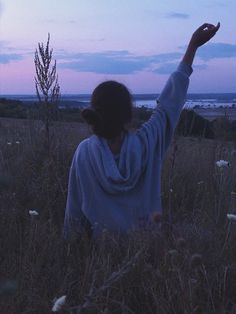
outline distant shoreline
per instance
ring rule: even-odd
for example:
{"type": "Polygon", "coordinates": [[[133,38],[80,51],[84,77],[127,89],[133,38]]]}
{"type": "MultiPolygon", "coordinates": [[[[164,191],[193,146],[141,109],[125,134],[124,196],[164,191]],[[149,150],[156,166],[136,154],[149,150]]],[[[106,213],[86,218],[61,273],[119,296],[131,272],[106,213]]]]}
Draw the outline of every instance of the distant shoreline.
{"type": "MultiPolygon", "coordinates": [[[[236,93],[188,93],[186,101],[185,108],[204,107],[214,108],[219,107],[236,106],[236,93]]],[[[63,108],[65,107],[74,108],[78,108],[87,106],[90,102],[91,94],[62,94],[59,107],[63,108]]],[[[133,94],[133,99],[135,106],[140,107],[154,108],[156,105],[156,100],[160,95],[156,93],[154,94],[133,94]]],[[[0,95],[0,98],[4,98],[12,100],[19,100],[27,104],[33,104],[38,101],[36,95],[29,94],[27,95],[16,95],[18,94],[13,95],[2,94],[4,95],[0,95]]]]}
{"type": "MultiPolygon", "coordinates": [[[[210,121],[222,117],[228,117],[232,121],[236,121],[236,93],[214,94],[197,94],[188,94],[184,109],[192,109],[198,114],[210,121]]],[[[62,95],[59,105],[59,109],[82,109],[90,104],[90,95],[86,94],[81,94],[79,95],[62,95]]],[[[133,94],[134,103],[135,107],[143,107],[147,109],[153,110],[156,105],[156,99],[158,98],[158,94],[133,94]]],[[[21,101],[23,105],[35,105],[38,101],[36,95],[0,95],[0,99],[4,99],[16,101],[21,101]]]]}
{"type": "MultiPolygon", "coordinates": [[[[232,92],[228,93],[188,93],[187,95],[187,99],[212,99],[214,98],[218,100],[234,99],[236,102],[236,92],[232,92]]],[[[0,94],[0,98],[19,99],[37,99],[37,98],[36,94],[0,94]]],[[[133,95],[134,99],[153,99],[157,98],[160,94],[161,93],[135,93],[131,95],[133,95]]],[[[91,97],[91,94],[85,93],[82,93],[78,94],[61,94],[61,97],[66,99],[70,98],[85,98],[87,99],[91,97]]]]}

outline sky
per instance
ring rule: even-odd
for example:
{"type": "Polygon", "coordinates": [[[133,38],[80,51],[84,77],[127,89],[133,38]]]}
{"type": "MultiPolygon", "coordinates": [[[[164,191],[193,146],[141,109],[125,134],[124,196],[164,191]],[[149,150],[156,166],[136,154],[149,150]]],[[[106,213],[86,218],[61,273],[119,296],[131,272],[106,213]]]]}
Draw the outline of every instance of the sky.
{"type": "Polygon", "coordinates": [[[189,40],[195,29],[205,22],[216,24],[220,20],[221,28],[211,42],[198,49],[193,67],[194,71],[191,77],[189,91],[193,93],[236,92],[236,0],[152,0],[42,0],[0,0],[0,95],[7,94],[35,94],[34,75],[35,77],[34,56],[38,43],[45,43],[50,32],[50,45],[53,49],[53,57],[57,62],[57,71],[62,94],[70,94],[91,93],[96,86],[103,81],[112,79],[124,83],[132,93],[160,93],[169,76],[181,60],[189,40]]]}

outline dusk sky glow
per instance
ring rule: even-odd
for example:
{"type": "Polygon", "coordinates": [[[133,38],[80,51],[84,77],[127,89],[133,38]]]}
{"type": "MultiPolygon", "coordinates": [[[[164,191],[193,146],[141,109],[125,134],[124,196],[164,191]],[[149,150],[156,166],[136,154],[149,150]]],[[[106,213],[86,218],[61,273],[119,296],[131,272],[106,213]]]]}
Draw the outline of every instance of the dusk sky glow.
{"type": "Polygon", "coordinates": [[[199,26],[205,22],[216,24],[220,21],[221,27],[214,39],[205,46],[199,49],[194,63],[189,92],[197,93],[206,92],[236,92],[236,0],[200,0],[196,1],[192,0],[147,0],[143,1],[131,0],[37,0],[0,0],[0,94],[34,94],[34,52],[39,41],[46,43],[48,31],[50,32],[54,58],[57,60],[59,80],[61,92],[70,94],[91,93],[98,83],[108,79],[113,79],[124,83],[133,93],[156,93],[160,92],[169,75],[176,67],[180,60],[193,31],[199,26]]]}

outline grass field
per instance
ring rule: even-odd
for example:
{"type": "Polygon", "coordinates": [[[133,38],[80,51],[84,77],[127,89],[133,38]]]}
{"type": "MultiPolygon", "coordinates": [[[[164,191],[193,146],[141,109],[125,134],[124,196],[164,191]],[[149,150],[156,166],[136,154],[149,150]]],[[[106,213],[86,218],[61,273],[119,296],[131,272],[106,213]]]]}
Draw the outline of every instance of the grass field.
{"type": "Polygon", "coordinates": [[[68,243],[63,240],[62,231],[67,188],[68,172],[73,153],[79,142],[89,134],[89,130],[83,123],[54,123],[51,133],[52,137],[50,150],[45,149],[43,124],[36,121],[0,118],[0,251],[0,313],[13,314],[42,314],[51,313],[54,299],[66,295],[66,303],[61,309],[60,313],[151,313],[236,313],[236,222],[227,220],[227,213],[236,213],[236,140],[229,142],[199,138],[190,138],[176,137],[169,150],[163,167],[162,182],[162,194],[164,213],[162,233],[157,229],[131,233],[129,237],[121,239],[116,238],[105,231],[98,241],[92,242],[85,236],[80,241],[68,243]],[[230,168],[218,168],[214,162],[221,159],[230,161],[230,168]],[[39,216],[29,216],[30,209],[38,210],[39,216]]]}
{"type": "Polygon", "coordinates": [[[217,108],[200,108],[194,109],[196,113],[200,114],[202,116],[207,119],[211,121],[219,117],[222,117],[227,116],[230,121],[235,121],[236,119],[236,108],[234,107],[230,107],[228,108],[221,107],[217,108]]]}

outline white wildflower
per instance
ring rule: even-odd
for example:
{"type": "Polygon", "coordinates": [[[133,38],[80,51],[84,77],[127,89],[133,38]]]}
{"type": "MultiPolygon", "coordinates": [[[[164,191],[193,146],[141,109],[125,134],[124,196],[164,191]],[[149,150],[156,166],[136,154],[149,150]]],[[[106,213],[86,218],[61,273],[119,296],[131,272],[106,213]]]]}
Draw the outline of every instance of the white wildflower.
{"type": "Polygon", "coordinates": [[[200,181],[196,184],[200,185],[204,183],[204,181],[200,181]]]}
{"type": "Polygon", "coordinates": [[[32,216],[38,216],[39,214],[37,210],[29,210],[29,215],[32,216]]]}
{"type": "Polygon", "coordinates": [[[173,189],[171,187],[170,192],[173,193],[173,189]]]}
{"type": "Polygon", "coordinates": [[[12,145],[12,143],[11,142],[7,142],[7,145],[12,145]]]}
{"type": "Polygon", "coordinates": [[[16,141],[15,143],[19,145],[20,143],[20,141],[16,141]]]}
{"type": "Polygon", "coordinates": [[[54,304],[52,308],[52,312],[56,312],[60,311],[62,307],[65,303],[66,299],[66,295],[62,296],[54,301],[54,304]]]}
{"type": "Polygon", "coordinates": [[[236,156],[236,149],[233,149],[231,152],[232,157],[233,156],[236,156]]]}
{"type": "Polygon", "coordinates": [[[230,167],[230,163],[228,161],[224,160],[220,160],[216,162],[216,164],[219,168],[230,167]]]}
{"type": "Polygon", "coordinates": [[[236,214],[227,214],[227,218],[231,221],[236,221],[236,214]]]}

